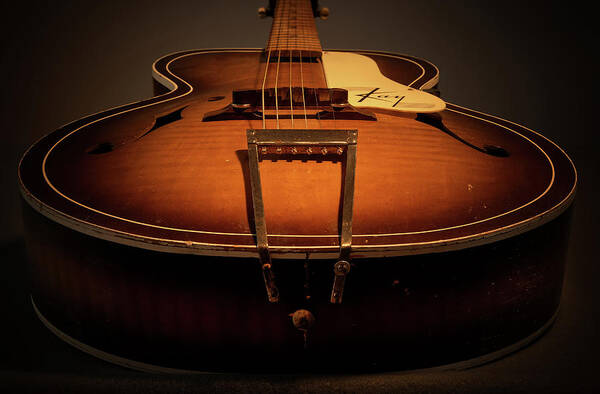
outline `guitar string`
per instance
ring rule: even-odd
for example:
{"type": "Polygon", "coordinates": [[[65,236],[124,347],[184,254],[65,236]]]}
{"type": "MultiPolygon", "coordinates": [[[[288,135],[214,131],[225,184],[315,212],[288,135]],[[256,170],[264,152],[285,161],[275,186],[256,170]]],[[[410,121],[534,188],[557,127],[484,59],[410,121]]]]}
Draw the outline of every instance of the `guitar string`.
{"type": "Polygon", "coordinates": [[[278,80],[279,72],[281,57],[281,47],[289,46],[289,21],[290,17],[289,2],[283,0],[282,4],[282,15],[280,15],[280,19],[283,18],[287,23],[286,30],[283,35],[285,41],[279,46],[279,37],[282,35],[280,30],[284,27],[283,23],[280,23],[280,27],[278,39],[278,60],[276,76],[275,87],[276,118],[277,129],[280,129],[279,111],[278,98],[278,80]]]}
{"type": "MultiPolygon", "coordinates": [[[[275,98],[276,120],[276,129],[280,129],[279,117],[278,94],[278,80],[280,64],[281,54],[281,49],[279,45],[279,41],[281,34],[281,21],[284,16],[285,8],[282,8],[281,12],[278,13],[278,32],[277,39],[278,59],[276,71],[274,90],[275,98]]],[[[284,4],[280,4],[280,7],[284,7],[285,2],[282,3],[284,4]]]]}
{"type": "MultiPolygon", "coordinates": [[[[321,125],[320,120],[320,108],[319,104],[318,93],[317,92],[318,88],[313,88],[316,110],[316,118],[318,119],[319,125],[319,129],[321,125]]],[[[312,14],[309,14],[308,17],[305,14],[304,17],[306,22],[309,26],[308,27],[310,28],[314,22],[314,18],[312,14]]],[[[309,44],[312,48],[314,45],[314,43],[312,38],[308,39],[312,42],[309,44]]],[[[311,61],[311,58],[309,53],[309,61],[311,61]]],[[[311,69],[313,68],[312,66],[311,69]]]]}
{"type": "MultiPolygon", "coordinates": [[[[303,71],[303,58],[302,49],[299,49],[300,72],[301,80],[301,88],[302,96],[303,110],[305,122],[305,126],[308,130],[308,124],[306,106],[305,88],[304,84],[303,71]]],[[[305,24],[305,19],[304,15],[300,15],[299,21],[301,21],[300,25],[301,29],[300,34],[300,48],[304,47],[306,43],[305,24]]]]}
{"type": "Polygon", "coordinates": [[[305,127],[308,129],[307,115],[306,106],[304,83],[302,67],[302,50],[299,50],[300,66],[301,86],[302,96],[303,108],[305,123],[305,127]]]}
{"type": "MultiPolygon", "coordinates": [[[[293,130],[294,126],[293,101],[292,80],[292,67],[293,63],[292,50],[292,43],[290,43],[290,22],[293,14],[295,21],[296,28],[297,26],[297,22],[296,15],[297,11],[294,3],[292,14],[288,16],[288,24],[287,31],[289,55],[289,59],[288,59],[290,67],[289,68],[289,93],[290,105],[291,127],[293,130]]],[[[293,41],[291,42],[295,43],[295,36],[293,41]]]]}
{"type": "MultiPolygon", "coordinates": [[[[264,95],[265,88],[268,72],[270,60],[272,48],[273,37],[273,33],[277,34],[276,32],[277,26],[279,22],[278,20],[274,20],[269,39],[268,46],[269,49],[268,54],[264,77],[261,91],[262,95],[262,111],[263,125],[263,129],[266,129],[266,124],[265,103],[265,93],[264,95]]],[[[278,35],[277,36],[277,42],[278,40],[278,35]]]]}
{"type": "Polygon", "coordinates": [[[336,127],[335,118],[335,110],[332,105],[332,92],[328,87],[328,85],[324,67],[321,59],[319,62],[321,66],[322,73],[328,93],[330,102],[331,113],[333,120],[333,125],[334,129],[336,127]]]}
{"type": "Polygon", "coordinates": [[[280,63],[281,53],[281,49],[279,49],[278,52],[278,60],[276,72],[275,85],[275,98],[276,118],[276,128],[278,129],[280,128],[279,117],[278,95],[278,79],[280,63]]]}
{"type": "MultiPolygon", "coordinates": [[[[283,26],[281,22],[281,17],[288,17],[288,27],[290,22],[289,13],[286,7],[282,5],[282,11],[277,13],[278,19],[274,29],[276,36],[275,48],[278,50],[278,60],[275,79],[275,96],[276,118],[276,124],[278,129],[280,128],[278,94],[278,79],[281,60],[281,54],[280,41],[281,33],[280,31],[283,26]]],[[[266,128],[265,99],[265,89],[273,46],[273,36],[270,40],[266,66],[261,89],[263,130],[266,128]]],[[[301,84],[304,117],[305,119],[305,125],[308,129],[308,124],[306,106],[306,95],[303,74],[303,58],[302,51],[299,49],[301,84]]],[[[292,74],[293,50],[290,48],[290,105],[292,126],[293,128],[293,105],[292,74]]],[[[307,23],[312,18],[308,18],[303,14],[301,21],[302,33],[300,36],[301,43],[309,45],[306,39],[305,40],[307,23]]],[[[313,91],[315,99],[315,104],[317,111],[317,117],[320,121],[320,111],[319,100],[316,87],[313,91]]],[[[296,35],[296,41],[298,41],[298,35],[296,35]]],[[[289,27],[288,29],[288,37],[289,35],[289,27]]],[[[289,36],[288,38],[288,46],[289,44],[289,36]]],[[[333,114],[334,119],[335,121],[335,115],[333,114]]]]}
{"type": "Polygon", "coordinates": [[[262,96],[262,113],[263,129],[266,129],[265,108],[265,86],[268,70],[270,60],[271,52],[271,47],[269,44],[269,49],[268,54],[264,77],[263,80],[261,92],[262,96]]]}
{"type": "Polygon", "coordinates": [[[290,72],[290,76],[289,97],[290,101],[291,121],[291,128],[294,128],[294,122],[293,101],[292,80],[292,64],[293,62],[292,51],[291,48],[289,52],[290,72]]]}
{"type": "MultiPolygon", "coordinates": [[[[322,74],[323,81],[325,82],[325,88],[327,89],[327,93],[329,97],[330,108],[333,122],[334,120],[334,129],[335,127],[335,109],[331,106],[332,98],[332,93],[328,86],[327,80],[323,63],[322,59],[315,58],[315,60],[320,66],[322,74]]],[[[314,24],[314,29],[316,32],[316,23],[314,18],[311,14],[308,22],[312,27],[314,24]]],[[[315,95],[317,107],[317,116],[320,121],[319,109],[316,89],[315,91],[315,95]]],[[[315,45],[313,38],[312,45],[315,45]]]]}

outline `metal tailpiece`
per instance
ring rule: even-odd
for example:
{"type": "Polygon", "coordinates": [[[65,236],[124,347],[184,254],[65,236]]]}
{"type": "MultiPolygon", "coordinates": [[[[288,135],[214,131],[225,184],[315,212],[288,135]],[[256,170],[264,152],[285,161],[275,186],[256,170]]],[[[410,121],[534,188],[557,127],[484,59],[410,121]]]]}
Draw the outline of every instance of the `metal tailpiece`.
{"type": "Polygon", "coordinates": [[[261,156],[268,155],[278,155],[298,158],[304,155],[335,156],[339,157],[345,153],[342,221],[340,243],[340,257],[334,268],[335,277],[330,302],[335,303],[341,303],[344,288],[345,278],[350,269],[349,261],[351,248],[352,232],[352,222],[356,158],[357,130],[328,130],[278,129],[257,129],[247,131],[248,154],[257,247],[269,302],[279,302],[279,292],[276,286],[269,249],[266,223],[265,218],[259,167],[261,156]]]}

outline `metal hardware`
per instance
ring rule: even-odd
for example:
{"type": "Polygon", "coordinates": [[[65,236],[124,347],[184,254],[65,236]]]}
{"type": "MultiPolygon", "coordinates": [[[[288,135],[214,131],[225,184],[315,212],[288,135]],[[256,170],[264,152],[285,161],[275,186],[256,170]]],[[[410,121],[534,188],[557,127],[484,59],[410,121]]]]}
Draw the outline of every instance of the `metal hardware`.
{"type": "MultiPolygon", "coordinates": [[[[348,91],[340,88],[313,88],[293,86],[288,89],[276,89],[272,88],[266,89],[241,90],[237,89],[232,91],[232,102],[223,108],[205,113],[203,118],[203,122],[239,119],[239,120],[248,119],[274,118],[273,110],[279,107],[304,106],[308,111],[308,117],[322,119],[368,120],[373,122],[377,119],[374,113],[362,108],[356,108],[348,103],[348,91]]],[[[278,117],[289,117],[291,114],[282,114],[278,117]]]]}
{"type": "Polygon", "coordinates": [[[334,284],[330,301],[334,303],[340,303],[342,299],[345,278],[350,269],[349,259],[351,250],[354,189],[356,158],[357,130],[328,130],[278,129],[257,129],[247,131],[248,154],[257,247],[269,302],[279,302],[279,292],[275,284],[275,278],[271,266],[271,260],[268,245],[268,238],[265,218],[259,167],[260,155],[273,154],[289,154],[293,155],[302,154],[310,155],[314,149],[319,149],[323,155],[341,155],[346,152],[343,194],[342,221],[340,241],[340,258],[336,264],[334,284]]]}
{"type": "Polygon", "coordinates": [[[258,16],[262,19],[268,16],[273,16],[273,12],[272,9],[265,7],[259,7],[257,13],[258,11],[258,16]]]}
{"type": "Polygon", "coordinates": [[[330,12],[328,8],[326,7],[319,7],[317,10],[315,17],[316,16],[323,20],[327,20],[329,18],[330,12]]]}
{"type": "MultiPolygon", "coordinates": [[[[318,0],[317,1],[311,0],[311,10],[314,17],[318,17],[325,20],[329,17],[330,12],[327,7],[322,7],[318,4],[318,0]]],[[[262,19],[268,17],[274,17],[274,11],[278,0],[269,0],[269,1],[266,7],[262,7],[258,8],[257,13],[258,11],[258,16],[262,19]]]]}
{"type": "Polygon", "coordinates": [[[344,287],[346,276],[350,270],[350,263],[343,260],[339,260],[334,266],[334,282],[330,302],[334,304],[339,304],[342,300],[344,287]]]}
{"type": "Polygon", "coordinates": [[[315,322],[315,318],[313,314],[309,311],[304,309],[300,309],[289,315],[292,319],[292,322],[295,328],[302,332],[304,337],[304,347],[306,350],[308,343],[308,333],[309,329],[313,326],[315,322]]]}
{"type": "Polygon", "coordinates": [[[347,153],[346,170],[343,194],[342,219],[340,246],[340,259],[334,266],[334,282],[330,299],[331,304],[338,304],[342,302],[344,288],[346,276],[350,270],[350,262],[349,264],[351,250],[352,234],[353,203],[354,199],[354,184],[356,161],[356,144],[349,144],[347,147],[347,153]]]}
{"type": "Polygon", "coordinates": [[[251,104],[245,103],[232,103],[231,105],[234,110],[243,111],[251,108],[252,107],[251,104]]]}
{"type": "Polygon", "coordinates": [[[299,309],[289,316],[293,319],[292,320],[294,327],[300,330],[305,331],[309,329],[313,326],[315,322],[315,318],[313,314],[309,311],[304,309],[299,309]]]}
{"type": "Polygon", "coordinates": [[[250,134],[248,134],[248,144],[249,164],[251,177],[251,184],[253,200],[253,207],[255,219],[255,223],[257,246],[259,255],[259,259],[262,266],[263,277],[269,301],[273,303],[278,302],[279,298],[279,292],[275,284],[275,280],[273,272],[271,268],[271,260],[268,248],[268,243],[266,229],[266,224],[264,218],[264,208],[262,200],[261,186],[258,165],[258,152],[256,143],[250,144],[250,134]]]}

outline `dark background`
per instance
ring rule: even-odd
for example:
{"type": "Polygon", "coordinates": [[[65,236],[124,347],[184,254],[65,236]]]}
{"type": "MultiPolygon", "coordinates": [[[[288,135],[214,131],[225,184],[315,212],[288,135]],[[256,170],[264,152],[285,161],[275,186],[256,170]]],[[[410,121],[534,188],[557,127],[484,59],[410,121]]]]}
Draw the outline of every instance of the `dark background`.
{"type": "Polygon", "coordinates": [[[441,69],[440,87],[444,100],[518,122],[541,132],[564,148],[574,161],[580,176],[561,311],[552,329],[532,345],[501,360],[467,371],[444,373],[395,373],[344,376],[205,375],[197,377],[156,376],[123,369],[85,355],[58,340],[36,320],[29,303],[16,168],[20,156],[30,143],[67,122],[104,109],[152,96],[150,65],[155,59],[167,53],[194,48],[261,47],[266,43],[271,21],[257,19],[256,9],[267,1],[95,1],[57,2],[30,1],[2,11],[2,46],[1,166],[0,284],[4,321],[0,326],[0,392],[60,390],[73,392],[110,391],[144,392],[245,391],[268,392],[294,391],[483,392],[600,392],[598,380],[599,318],[597,305],[600,295],[595,250],[598,240],[598,184],[599,166],[597,114],[597,20],[585,2],[515,1],[395,1],[331,0],[321,2],[331,8],[331,19],[317,23],[324,48],[367,49],[406,53],[429,60],[441,69]]]}

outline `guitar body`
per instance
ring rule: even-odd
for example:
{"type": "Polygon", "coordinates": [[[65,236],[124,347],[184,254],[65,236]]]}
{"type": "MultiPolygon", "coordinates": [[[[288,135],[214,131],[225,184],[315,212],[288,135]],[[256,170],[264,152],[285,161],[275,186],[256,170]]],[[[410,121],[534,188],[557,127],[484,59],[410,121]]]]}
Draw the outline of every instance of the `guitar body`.
{"type": "MultiPolygon", "coordinates": [[[[358,130],[350,271],[346,277],[342,303],[330,304],[335,262],[339,255],[343,183],[348,171],[341,159],[326,160],[317,153],[299,160],[275,157],[261,159],[260,167],[269,249],[280,301],[268,303],[258,256],[246,130],[263,129],[263,120],[226,110],[235,90],[259,89],[265,74],[264,52],[257,50],[207,50],[170,54],[154,63],[156,97],[77,120],[42,138],[24,155],[19,168],[35,309],[44,323],[66,341],[97,356],[138,369],[171,371],[324,368],[421,368],[456,363],[455,367],[471,366],[503,355],[535,339],[553,320],[559,307],[566,252],[569,211],[576,185],[576,170],[567,155],[555,144],[534,131],[502,119],[449,104],[440,110],[438,99],[420,92],[437,86],[439,72],[431,63],[407,56],[375,52],[324,52],[322,61],[303,64],[306,79],[317,78],[306,70],[322,68],[329,87],[347,89],[349,104],[373,118],[305,117],[303,109],[292,105],[290,111],[264,120],[269,129],[324,129],[358,130]],[[291,314],[307,309],[314,323],[308,330],[295,328],[291,314]],[[344,68],[370,70],[363,73],[344,72],[344,68]]],[[[280,77],[296,86],[297,64],[281,63],[280,77]]]]}

